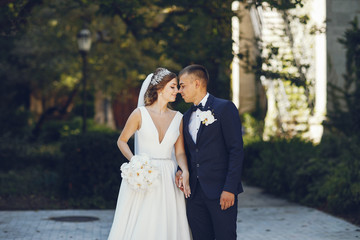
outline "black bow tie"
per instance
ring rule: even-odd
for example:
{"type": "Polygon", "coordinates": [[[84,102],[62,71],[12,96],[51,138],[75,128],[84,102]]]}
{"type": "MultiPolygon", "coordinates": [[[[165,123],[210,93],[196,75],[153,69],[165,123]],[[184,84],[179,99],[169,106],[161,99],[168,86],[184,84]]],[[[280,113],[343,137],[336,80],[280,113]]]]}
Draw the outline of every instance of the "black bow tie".
{"type": "Polygon", "coordinates": [[[201,103],[198,105],[194,105],[191,107],[192,111],[196,111],[198,109],[202,111],[204,107],[203,107],[201,103]]]}

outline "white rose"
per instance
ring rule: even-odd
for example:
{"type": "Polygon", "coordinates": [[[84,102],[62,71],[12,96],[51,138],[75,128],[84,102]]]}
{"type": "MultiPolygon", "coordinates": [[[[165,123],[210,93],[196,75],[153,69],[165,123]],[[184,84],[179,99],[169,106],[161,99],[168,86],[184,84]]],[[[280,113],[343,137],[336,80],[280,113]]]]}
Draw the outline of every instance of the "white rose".
{"type": "Polygon", "coordinates": [[[121,167],[121,175],[123,179],[127,181],[131,188],[135,190],[141,190],[145,191],[149,190],[155,186],[159,180],[160,173],[157,168],[151,164],[150,158],[147,155],[142,154],[136,155],[132,157],[131,161],[128,163],[124,163],[121,167]]]}

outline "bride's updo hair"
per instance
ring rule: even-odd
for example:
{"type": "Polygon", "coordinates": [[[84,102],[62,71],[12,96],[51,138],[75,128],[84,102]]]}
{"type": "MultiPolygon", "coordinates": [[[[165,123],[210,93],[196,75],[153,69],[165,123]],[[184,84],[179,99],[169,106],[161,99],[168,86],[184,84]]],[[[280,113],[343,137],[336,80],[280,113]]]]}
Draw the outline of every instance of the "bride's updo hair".
{"type": "Polygon", "coordinates": [[[158,91],[163,89],[166,85],[169,82],[173,79],[177,77],[176,74],[164,68],[157,68],[153,74],[148,88],[145,94],[144,98],[145,106],[148,106],[153,104],[158,98],[158,91]]]}

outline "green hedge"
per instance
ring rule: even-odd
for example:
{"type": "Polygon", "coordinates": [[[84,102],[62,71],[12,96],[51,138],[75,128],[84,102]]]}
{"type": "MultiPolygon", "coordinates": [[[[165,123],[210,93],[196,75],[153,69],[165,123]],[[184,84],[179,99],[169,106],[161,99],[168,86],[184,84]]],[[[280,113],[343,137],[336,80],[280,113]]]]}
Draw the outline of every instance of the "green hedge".
{"type": "Polygon", "coordinates": [[[326,172],[319,182],[310,192],[309,202],[318,201],[326,203],[326,208],[336,213],[360,212],[360,139],[356,137],[341,138],[337,136],[333,136],[325,139],[319,147],[319,153],[318,161],[321,161],[325,167],[326,172]]]}
{"type": "MultiPolygon", "coordinates": [[[[116,144],[119,133],[107,131],[98,131],[84,134],[61,137],[59,141],[45,144],[41,142],[30,143],[25,140],[0,138],[0,199],[12,201],[8,199],[25,199],[42,198],[53,199],[63,204],[63,207],[78,208],[112,208],[115,206],[121,180],[120,167],[126,160],[119,150],[116,144]]],[[[7,209],[6,204],[0,206],[3,209],[7,209]]],[[[131,149],[133,145],[132,139],[129,142],[131,149]]],[[[34,208],[42,208],[42,206],[34,206],[34,208]]]]}
{"type": "Polygon", "coordinates": [[[58,152],[58,144],[54,144],[48,145],[41,143],[30,143],[24,139],[13,138],[5,136],[0,136],[0,171],[19,170],[26,169],[26,168],[39,166],[43,167],[47,169],[56,169],[58,166],[62,156],[60,152],[58,152]]]}
{"type": "Polygon", "coordinates": [[[63,153],[62,172],[62,197],[72,200],[72,205],[85,208],[93,207],[100,208],[114,207],[117,197],[121,180],[120,171],[120,167],[126,160],[119,150],[116,144],[118,137],[118,133],[103,133],[91,132],[84,135],[70,136],[64,139],[61,148],[63,153]]]}
{"type": "Polygon", "coordinates": [[[50,197],[54,197],[58,196],[58,192],[60,188],[60,176],[57,172],[46,169],[39,166],[18,170],[12,170],[5,172],[0,172],[0,195],[5,198],[10,196],[14,197],[31,196],[40,195],[50,197]]]}
{"type": "Polygon", "coordinates": [[[329,136],[324,138],[320,145],[315,146],[311,143],[298,139],[284,140],[286,139],[276,139],[266,142],[253,142],[245,146],[245,164],[244,177],[247,182],[262,187],[268,192],[285,197],[293,201],[312,206],[321,208],[330,212],[343,214],[360,211],[360,142],[358,138],[348,138],[336,136],[329,136]]]}
{"type": "MultiPolygon", "coordinates": [[[[298,175],[297,172],[304,164],[303,159],[308,159],[312,157],[314,146],[310,143],[296,139],[288,140],[282,139],[272,141],[255,143],[245,148],[246,166],[245,175],[247,180],[259,184],[260,186],[273,193],[284,196],[301,193],[305,191],[303,187],[313,180],[302,174],[298,175]],[[296,191],[291,193],[292,189],[296,189],[296,191]]],[[[296,196],[292,196],[292,198],[296,198],[296,196]]]]}
{"type": "MultiPolygon", "coordinates": [[[[48,144],[34,143],[28,143],[23,140],[0,138],[0,155],[1,159],[0,184],[0,197],[15,196],[47,196],[65,201],[68,207],[76,208],[114,208],[121,180],[119,167],[127,160],[122,156],[116,144],[119,133],[109,132],[90,132],[84,135],[72,135],[60,138],[60,142],[48,144]]],[[[244,178],[248,183],[258,185],[267,191],[307,205],[318,207],[336,213],[360,212],[360,138],[348,138],[337,136],[327,136],[317,146],[299,139],[276,139],[269,141],[245,141],[244,178]]],[[[134,143],[130,141],[131,148],[134,143]]]]}

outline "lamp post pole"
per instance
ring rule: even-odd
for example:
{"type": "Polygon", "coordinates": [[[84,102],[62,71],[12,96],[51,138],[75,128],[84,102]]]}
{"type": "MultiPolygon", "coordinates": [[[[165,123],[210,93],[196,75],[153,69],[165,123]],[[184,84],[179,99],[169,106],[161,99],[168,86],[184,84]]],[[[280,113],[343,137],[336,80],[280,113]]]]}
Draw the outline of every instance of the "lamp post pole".
{"type": "Polygon", "coordinates": [[[86,105],[86,95],[87,77],[87,52],[83,51],[81,51],[81,54],[83,62],[83,70],[82,68],[83,79],[82,100],[82,133],[86,133],[87,127],[86,120],[87,116],[86,111],[87,106],[86,105]]]}
{"type": "Polygon", "coordinates": [[[91,47],[91,38],[90,31],[87,29],[81,29],[77,36],[79,51],[82,57],[83,65],[82,73],[83,77],[82,82],[83,86],[82,97],[82,134],[86,133],[87,128],[86,121],[86,95],[87,75],[87,54],[89,51],[91,47]]]}

